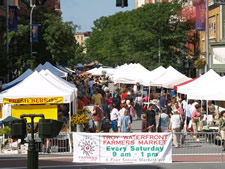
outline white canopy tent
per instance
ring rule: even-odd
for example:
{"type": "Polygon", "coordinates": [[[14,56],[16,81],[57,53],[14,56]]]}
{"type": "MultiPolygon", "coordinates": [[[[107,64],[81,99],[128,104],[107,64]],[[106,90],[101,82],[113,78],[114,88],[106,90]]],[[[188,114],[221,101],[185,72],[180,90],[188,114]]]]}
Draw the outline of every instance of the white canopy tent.
{"type": "Polygon", "coordinates": [[[67,68],[60,65],[55,66],[60,70],[61,70],[71,75],[76,72],[74,71],[73,71],[67,68]]]}
{"type": "Polygon", "coordinates": [[[145,78],[151,75],[150,71],[148,70],[140,64],[129,64],[125,70],[119,73],[115,74],[113,79],[114,83],[118,83],[131,84],[136,84],[138,82],[142,84],[145,78]]]}
{"type": "Polygon", "coordinates": [[[132,63],[130,64],[126,64],[116,67],[114,73],[114,74],[109,78],[113,81],[121,75],[119,74],[123,74],[127,73],[133,69],[133,68],[137,65],[132,63]]]}
{"type": "Polygon", "coordinates": [[[151,71],[150,76],[145,77],[145,78],[143,82],[144,85],[147,86],[151,86],[152,81],[153,81],[163,75],[166,71],[166,69],[164,67],[160,66],[159,67],[151,71]]]}
{"type": "Polygon", "coordinates": [[[225,82],[225,77],[222,77],[220,76],[212,70],[208,71],[214,72],[215,75],[213,77],[209,78],[199,79],[202,81],[200,81],[193,86],[192,88],[187,91],[187,98],[190,99],[210,100],[225,100],[225,92],[224,88],[225,82]]]}
{"type": "Polygon", "coordinates": [[[33,70],[39,72],[44,69],[43,65],[41,64],[40,64],[33,70]]]}
{"type": "Polygon", "coordinates": [[[0,103],[3,103],[3,98],[15,99],[20,98],[30,98],[49,97],[63,97],[63,103],[71,103],[72,99],[72,92],[64,91],[58,88],[44,78],[36,71],[35,71],[28,77],[22,81],[22,82],[8,90],[6,90],[1,93],[0,94],[0,103]]]}
{"type": "Polygon", "coordinates": [[[63,79],[55,75],[48,70],[42,70],[40,73],[43,77],[53,85],[60,88],[60,89],[70,92],[74,93],[72,94],[73,108],[73,112],[77,111],[76,110],[77,96],[77,89],[75,85],[71,83],[70,83],[63,79]]]}
{"type": "Polygon", "coordinates": [[[68,75],[69,74],[57,68],[48,62],[46,62],[43,66],[45,70],[48,69],[50,71],[54,74],[60,77],[67,77],[68,75]]]}
{"type": "Polygon", "coordinates": [[[171,66],[169,66],[166,70],[166,71],[163,75],[156,79],[151,82],[151,86],[155,86],[167,88],[173,88],[175,84],[176,85],[179,84],[191,79],[179,72],[171,66]]]}
{"type": "Polygon", "coordinates": [[[92,76],[102,76],[103,74],[104,69],[101,67],[97,68],[95,68],[88,71],[87,72],[91,73],[92,76]]]}
{"type": "Polygon", "coordinates": [[[10,88],[19,83],[32,74],[34,72],[30,69],[27,69],[24,73],[14,80],[8,83],[4,84],[3,83],[2,89],[4,90],[10,88]]]}
{"type": "Polygon", "coordinates": [[[211,69],[212,70],[210,70],[203,75],[201,76],[197,79],[187,84],[182,86],[178,86],[177,88],[177,92],[182,94],[186,94],[187,95],[189,90],[191,90],[195,88],[197,88],[195,87],[199,85],[197,84],[202,84],[203,86],[205,82],[205,86],[206,85],[212,81],[215,81],[221,78],[216,72],[211,69]]]}

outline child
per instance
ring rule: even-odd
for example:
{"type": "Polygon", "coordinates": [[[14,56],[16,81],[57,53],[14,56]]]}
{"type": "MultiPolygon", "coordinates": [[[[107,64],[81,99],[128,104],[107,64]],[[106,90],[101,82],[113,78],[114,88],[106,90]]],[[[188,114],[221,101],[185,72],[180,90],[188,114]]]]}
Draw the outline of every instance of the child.
{"type": "Polygon", "coordinates": [[[142,118],[143,116],[142,125],[142,132],[148,132],[149,128],[148,127],[147,120],[147,116],[148,115],[144,114],[143,114],[142,118]]]}

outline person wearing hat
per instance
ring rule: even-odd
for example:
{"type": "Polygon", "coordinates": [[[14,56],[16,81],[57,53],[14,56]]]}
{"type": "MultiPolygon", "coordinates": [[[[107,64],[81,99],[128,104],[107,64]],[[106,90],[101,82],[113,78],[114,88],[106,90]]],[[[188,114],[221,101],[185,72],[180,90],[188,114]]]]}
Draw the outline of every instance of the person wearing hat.
{"type": "Polygon", "coordinates": [[[181,118],[179,111],[176,109],[175,108],[172,112],[173,114],[171,118],[170,125],[170,130],[172,130],[173,134],[173,143],[176,149],[177,147],[178,149],[180,142],[179,144],[180,140],[179,142],[180,138],[180,134],[178,132],[182,131],[181,130],[180,128],[181,118]]]}

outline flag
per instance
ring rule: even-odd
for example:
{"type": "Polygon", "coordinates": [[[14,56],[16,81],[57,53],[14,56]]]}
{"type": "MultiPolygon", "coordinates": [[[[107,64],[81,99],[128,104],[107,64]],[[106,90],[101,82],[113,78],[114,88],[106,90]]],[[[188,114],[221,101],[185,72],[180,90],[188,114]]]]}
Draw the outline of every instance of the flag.
{"type": "Polygon", "coordinates": [[[34,42],[38,42],[38,24],[32,24],[32,41],[34,42]]]}
{"type": "Polygon", "coordinates": [[[9,31],[17,31],[17,26],[18,22],[17,15],[17,6],[9,6],[9,31]]]}
{"type": "Polygon", "coordinates": [[[195,27],[196,31],[205,31],[206,17],[206,11],[205,2],[204,0],[200,0],[202,1],[198,4],[195,4],[196,10],[196,23],[195,27]]]}

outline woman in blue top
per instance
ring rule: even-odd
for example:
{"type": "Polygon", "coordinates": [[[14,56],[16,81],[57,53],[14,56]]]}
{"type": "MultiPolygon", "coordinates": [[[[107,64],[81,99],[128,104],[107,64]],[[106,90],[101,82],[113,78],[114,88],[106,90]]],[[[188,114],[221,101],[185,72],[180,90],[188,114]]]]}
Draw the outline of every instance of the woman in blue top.
{"type": "Polygon", "coordinates": [[[121,132],[130,132],[131,124],[131,122],[129,114],[127,108],[124,113],[124,116],[121,117],[120,122],[121,128],[121,132]]]}

